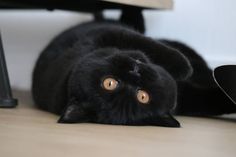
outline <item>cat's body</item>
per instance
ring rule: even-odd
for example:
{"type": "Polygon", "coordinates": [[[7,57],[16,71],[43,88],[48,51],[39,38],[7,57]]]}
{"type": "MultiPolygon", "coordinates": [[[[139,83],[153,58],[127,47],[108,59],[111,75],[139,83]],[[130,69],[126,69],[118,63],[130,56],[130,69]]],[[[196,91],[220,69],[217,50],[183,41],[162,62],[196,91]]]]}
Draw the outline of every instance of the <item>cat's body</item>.
{"type": "MultiPolygon", "coordinates": [[[[114,22],[91,22],[85,24],[79,25],[63,33],[53,40],[51,44],[43,51],[38,60],[33,75],[33,85],[32,89],[34,100],[39,107],[45,110],[61,115],[59,122],[71,123],[78,122],[92,122],[110,124],[145,125],[158,125],[163,126],[178,127],[179,123],[171,116],[172,111],[177,114],[192,115],[211,115],[220,114],[223,112],[216,112],[211,108],[205,111],[204,103],[198,106],[197,101],[193,100],[193,108],[191,98],[197,99],[197,95],[202,94],[207,97],[201,92],[205,90],[207,95],[210,90],[220,92],[216,88],[210,75],[210,71],[203,60],[193,52],[188,53],[188,47],[181,47],[182,44],[165,41],[156,41],[141,34],[127,27],[114,22]],[[111,92],[104,89],[101,85],[106,77],[115,79],[119,84],[116,90],[111,92]],[[150,100],[148,104],[143,104],[137,101],[137,91],[144,90],[150,95],[150,100]],[[183,81],[191,75],[192,69],[188,59],[175,49],[183,50],[193,65],[194,70],[200,66],[202,69],[193,74],[187,81],[183,81]],[[175,109],[177,101],[177,86],[176,81],[178,81],[180,98],[179,99],[179,106],[175,109]],[[171,48],[171,44],[175,48],[171,48]],[[200,79],[198,75],[202,75],[200,79]],[[184,98],[188,95],[188,99],[184,98]]],[[[200,103],[205,102],[202,99],[200,103]]]]}

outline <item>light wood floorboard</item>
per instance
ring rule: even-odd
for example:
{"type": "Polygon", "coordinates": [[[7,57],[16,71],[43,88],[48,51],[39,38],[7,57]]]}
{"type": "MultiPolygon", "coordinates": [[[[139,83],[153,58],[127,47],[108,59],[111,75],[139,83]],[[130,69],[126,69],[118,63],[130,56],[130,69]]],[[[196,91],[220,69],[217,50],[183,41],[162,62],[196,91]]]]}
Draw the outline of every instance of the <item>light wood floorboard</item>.
{"type": "Polygon", "coordinates": [[[56,123],[58,116],[36,109],[30,99],[29,92],[21,91],[15,91],[15,95],[20,98],[19,106],[15,109],[0,109],[0,157],[72,157],[79,156],[84,157],[88,156],[105,157],[116,157],[120,156],[125,157],[145,157],[153,156],[168,157],[172,156],[191,157],[232,157],[236,156],[236,118],[204,118],[182,117],[176,117],[182,123],[182,128],[171,128],[144,126],[146,127],[101,125],[97,124],[60,124],[56,123]]]}

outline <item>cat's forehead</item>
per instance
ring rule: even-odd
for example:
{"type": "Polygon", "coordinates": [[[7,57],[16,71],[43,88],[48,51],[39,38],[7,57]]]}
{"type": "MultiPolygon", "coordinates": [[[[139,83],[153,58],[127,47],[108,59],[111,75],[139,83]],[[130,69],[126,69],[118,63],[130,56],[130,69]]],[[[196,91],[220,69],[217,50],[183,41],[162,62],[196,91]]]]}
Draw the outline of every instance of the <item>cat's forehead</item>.
{"type": "Polygon", "coordinates": [[[133,62],[138,61],[146,63],[150,61],[149,60],[147,56],[142,52],[137,50],[123,50],[119,51],[110,56],[110,60],[114,63],[130,62],[133,62]]]}
{"type": "Polygon", "coordinates": [[[117,77],[117,78],[130,83],[140,85],[155,81],[157,78],[157,73],[151,65],[151,64],[144,63],[141,61],[137,59],[135,60],[134,59],[127,61],[118,63],[118,64],[113,63],[113,64],[111,67],[111,75],[113,75],[117,77]]]}

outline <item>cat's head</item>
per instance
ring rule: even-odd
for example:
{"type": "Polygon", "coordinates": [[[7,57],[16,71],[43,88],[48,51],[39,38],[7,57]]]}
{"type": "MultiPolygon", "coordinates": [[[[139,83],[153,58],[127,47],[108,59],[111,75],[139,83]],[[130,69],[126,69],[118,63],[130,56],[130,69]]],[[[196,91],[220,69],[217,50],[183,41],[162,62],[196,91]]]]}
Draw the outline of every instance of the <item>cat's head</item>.
{"type": "Polygon", "coordinates": [[[75,66],[68,83],[69,85],[68,90],[70,99],[67,107],[60,118],[59,122],[69,123],[74,122],[92,122],[108,124],[142,125],[154,125],[174,127],[179,127],[180,125],[178,121],[174,119],[171,115],[172,110],[175,108],[177,96],[177,87],[175,79],[172,76],[169,71],[166,71],[164,67],[154,64],[140,51],[126,50],[110,49],[104,49],[96,50],[96,53],[92,53],[81,59],[75,66]]]}

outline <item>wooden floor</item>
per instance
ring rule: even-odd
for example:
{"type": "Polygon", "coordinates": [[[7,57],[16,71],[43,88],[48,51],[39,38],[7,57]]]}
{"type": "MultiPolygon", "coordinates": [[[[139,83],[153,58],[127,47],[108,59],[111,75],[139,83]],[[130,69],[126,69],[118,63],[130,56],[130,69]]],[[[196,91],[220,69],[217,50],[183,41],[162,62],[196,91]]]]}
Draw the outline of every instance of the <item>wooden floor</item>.
{"type": "Polygon", "coordinates": [[[176,117],[182,123],[182,128],[149,127],[120,126],[89,124],[56,124],[58,116],[36,109],[30,99],[29,92],[21,91],[16,91],[15,95],[20,98],[19,106],[15,109],[0,109],[0,157],[75,157],[84,157],[88,156],[103,157],[107,156],[112,157],[133,157],[156,156],[165,157],[173,156],[190,157],[236,157],[236,118],[227,119],[227,118],[214,118],[209,119],[203,118],[176,117]]]}

